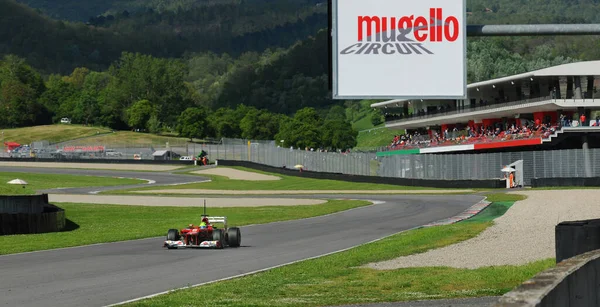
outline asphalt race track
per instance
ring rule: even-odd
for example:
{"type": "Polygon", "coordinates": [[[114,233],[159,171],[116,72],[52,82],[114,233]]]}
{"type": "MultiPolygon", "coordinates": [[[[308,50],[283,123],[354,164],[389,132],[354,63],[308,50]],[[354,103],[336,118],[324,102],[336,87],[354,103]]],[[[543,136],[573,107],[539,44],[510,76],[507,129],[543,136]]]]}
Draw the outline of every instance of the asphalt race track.
{"type": "MultiPolygon", "coordinates": [[[[342,250],[411,228],[456,215],[481,200],[482,196],[472,195],[413,196],[393,195],[330,195],[330,197],[378,200],[383,203],[324,216],[300,220],[242,227],[242,247],[222,250],[167,250],[162,248],[164,237],[12,255],[0,256],[0,306],[105,306],[186,286],[204,283],[266,269],[296,261],[342,250]]],[[[171,184],[203,180],[197,176],[188,176],[165,173],[47,169],[15,169],[0,167],[0,171],[80,174],[142,178],[153,180],[158,184],[171,184]]],[[[87,193],[98,188],[80,189],[78,193],[87,193]]],[[[313,198],[325,198],[320,194],[313,198]]]]}
{"type": "Polygon", "coordinates": [[[134,185],[123,186],[93,187],[62,189],[43,190],[39,192],[58,194],[58,193],[83,194],[93,191],[102,191],[117,190],[127,188],[132,188],[147,187],[155,185],[173,185],[207,181],[210,178],[192,175],[177,174],[165,172],[147,172],[125,171],[101,170],[71,169],[38,168],[30,167],[10,167],[0,166],[0,172],[34,173],[43,174],[86,175],[104,177],[115,177],[134,178],[148,180],[149,183],[134,185]]]}

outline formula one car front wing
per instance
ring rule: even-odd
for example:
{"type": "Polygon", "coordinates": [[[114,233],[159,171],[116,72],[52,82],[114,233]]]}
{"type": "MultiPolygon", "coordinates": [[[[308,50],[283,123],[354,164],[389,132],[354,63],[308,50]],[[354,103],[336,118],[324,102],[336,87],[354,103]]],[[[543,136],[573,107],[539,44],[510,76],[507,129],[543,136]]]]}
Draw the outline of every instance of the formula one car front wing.
{"type": "Polygon", "coordinates": [[[203,241],[198,245],[192,245],[190,244],[186,245],[185,242],[181,241],[182,240],[177,241],[167,240],[166,242],[165,240],[163,247],[165,247],[169,249],[188,248],[223,248],[221,242],[217,241],[203,241]]]}

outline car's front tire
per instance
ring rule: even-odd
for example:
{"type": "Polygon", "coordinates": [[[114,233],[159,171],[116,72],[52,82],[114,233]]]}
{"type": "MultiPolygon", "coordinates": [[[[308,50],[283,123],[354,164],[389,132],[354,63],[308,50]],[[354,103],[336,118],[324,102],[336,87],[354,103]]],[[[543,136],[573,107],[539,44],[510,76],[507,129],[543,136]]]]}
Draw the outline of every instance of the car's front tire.
{"type": "Polygon", "coordinates": [[[225,237],[225,233],[223,229],[214,229],[212,233],[212,240],[214,241],[218,241],[220,246],[217,248],[224,248],[225,242],[226,244],[225,237]]]}
{"type": "Polygon", "coordinates": [[[241,232],[239,228],[235,227],[232,227],[228,229],[227,233],[227,237],[228,245],[232,247],[239,247],[241,243],[241,232]]]}
{"type": "Polygon", "coordinates": [[[177,241],[181,238],[180,237],[179,233],[177,229],[169,229],[167,235],[167,240],[173,241],[177,241]]]}

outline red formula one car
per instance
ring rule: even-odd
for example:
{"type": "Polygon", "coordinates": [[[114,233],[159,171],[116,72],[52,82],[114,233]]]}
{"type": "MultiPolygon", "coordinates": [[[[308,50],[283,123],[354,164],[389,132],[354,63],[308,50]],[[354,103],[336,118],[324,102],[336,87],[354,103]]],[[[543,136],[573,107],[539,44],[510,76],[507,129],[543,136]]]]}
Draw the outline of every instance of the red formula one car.
{"type": "Polygon", "coordinates": [[[164,243],[164,247],[169,249],[186,248],[214,248],[221,249],[225,247],[239,247],[241,243],[241,233],[239,228],[235,227],[227,228],[227,217],[210,217],[202,214],[202,223],[196,226],[192,224],[185,228],[179,231],[176,229],[169,229],[167,235],[167,239],[164,243]],[[224,228],[217,228],[213,223],[222,223],[224,228]]]}

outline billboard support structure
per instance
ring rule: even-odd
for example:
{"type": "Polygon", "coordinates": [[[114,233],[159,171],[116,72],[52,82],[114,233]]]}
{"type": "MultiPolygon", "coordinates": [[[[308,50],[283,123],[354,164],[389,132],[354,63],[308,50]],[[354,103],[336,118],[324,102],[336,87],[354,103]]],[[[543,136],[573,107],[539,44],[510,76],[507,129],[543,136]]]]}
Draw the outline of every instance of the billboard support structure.
{"type": "Polygon", "coordinates": [[[467,25],[467,36],[479,37],[484,36],[553,36],[566,35],[570,36],[575,35],[600,35],[600,24],[536,24],[532,25],[467,25]]]}

